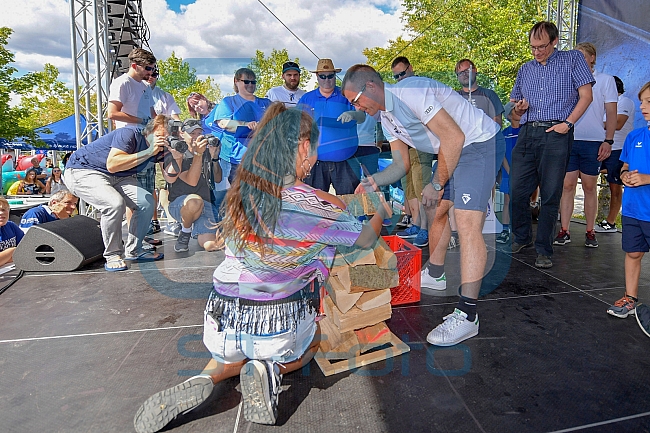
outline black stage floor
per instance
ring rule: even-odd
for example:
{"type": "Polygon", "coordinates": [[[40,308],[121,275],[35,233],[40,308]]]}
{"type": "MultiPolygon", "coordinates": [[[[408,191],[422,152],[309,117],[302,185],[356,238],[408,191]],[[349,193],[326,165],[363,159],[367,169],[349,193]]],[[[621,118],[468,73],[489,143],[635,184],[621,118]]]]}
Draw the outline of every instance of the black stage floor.
{"type": "MultiPolygon", "coordinates": [[[[480,335],[452,348],[435,348],[425,342],[426,334],[452,310],[456,297],[423,295],[419,304],[395,308],[388,327],[412,348],[406,355],[331,377],[324,377],[314,361],[305,369],[284,377],[278,425],[273,427],[249,424],[240,415],[237,377],[218,385],[211,399],[167,429],[176,432],[575,432],[650,432],[650,340],[640,331],[634,318],[620,319],[606,315],[606,307],[624,293],[624,262],[620,233],[599,235],[600,248],[590,250],[582,245],[582,226],[574,224],[574,243],[556,249],[553,268],[544,272],[533,267],[534,249],[513,257],[494,250],[494,236],[486,236],[492,270],[486,279],[479,305],[480,335]]],[[[212,272],[224,254],[199,251],[195,241],[189,253],[174,254],[173,239],[163,235],[165,260],[156,264],[133,265],[128,272],[106,273],[99,263],[76,273],[27,274],[0,296],[0,432],[130,432],[135,409],[150,395],[178,383],[201,370],[210,357],[201,343],[203,305],[209,292],[212,272]]],[[[447,257],[448,296],[457,291],[459,251],[453,249],[447,257]]],[[[645,261],[640,298],[650,301],[650,263],[645,261]]]]}

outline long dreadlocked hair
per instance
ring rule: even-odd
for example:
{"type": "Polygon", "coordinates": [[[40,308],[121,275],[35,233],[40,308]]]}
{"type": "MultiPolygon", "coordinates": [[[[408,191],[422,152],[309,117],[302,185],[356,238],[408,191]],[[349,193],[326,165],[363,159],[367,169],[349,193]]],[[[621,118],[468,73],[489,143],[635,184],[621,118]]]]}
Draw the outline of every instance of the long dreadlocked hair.
{"type": "Polygon", "coordinates": [[[272,242],[278,217],[282,208],[281,192],[285,182],[285,176],[297,178],[296,163],[298,144],[310,138],[311,154],[317,149],[319,132],[317,126],[309,114],[297,109],[288,109],[281,103],[273,103],[266,111],[260,122],[238,169],[232,185],[225,198],[225,207],[221,227],[224,238],[234,239],[237,250],[243,249],[245,243],[253,238],[264,245],[272,242]]]}

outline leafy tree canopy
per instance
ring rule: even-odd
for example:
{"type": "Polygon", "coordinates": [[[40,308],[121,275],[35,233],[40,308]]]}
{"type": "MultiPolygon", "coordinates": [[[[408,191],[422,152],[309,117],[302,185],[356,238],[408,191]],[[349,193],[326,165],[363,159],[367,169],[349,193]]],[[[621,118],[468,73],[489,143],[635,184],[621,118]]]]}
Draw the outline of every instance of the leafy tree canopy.
{"type": "Polygon", "coordinates": [[[29,115],[20,120],[20,125],[30,129],[34,129],[57,121],[74,114],[74,98],[72,89],[66,87],[64,83],[58,79],[59,75],[59,71],[55,66],[46,63],[43,71],[33,73],[35,87],[30,93],[22,97],[21,101],[19,106],[29,112],[29,115]]]}

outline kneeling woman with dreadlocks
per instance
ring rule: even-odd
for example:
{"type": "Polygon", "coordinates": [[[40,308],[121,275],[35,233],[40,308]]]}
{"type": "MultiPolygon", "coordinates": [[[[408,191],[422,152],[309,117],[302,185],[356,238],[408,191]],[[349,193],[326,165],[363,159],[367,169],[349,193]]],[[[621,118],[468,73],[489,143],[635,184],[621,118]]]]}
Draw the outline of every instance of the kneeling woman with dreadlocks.
{"type": "Polygon", "coordinates": [[[221,228],[227,246],[225,259],[214,272],[214,287],[205,309],[203,342],[213,356],[202,373],[174,387],[151,396],[137,412],[134,422],[137,432],[157,432],[178,415],[194,409],[210,395],[215,384],[227,378],[240,375],[244,417],[249,421],[264,424],[275,424],[282,375],[301,368],[313,358],[320,340],[316,320],[319,304],[319,287],[328,276],[337,245],[347,251],[373,247],[379,235],[383,219],[391,216],[387,205],[374,215],[369,224],[363,226],[348,212],[340,198],[302,183],[317,160],[318,130],[312,118],[304,112],[275,103],[266,111],[249,146],[232,186],[228,193],[221,228]]]}

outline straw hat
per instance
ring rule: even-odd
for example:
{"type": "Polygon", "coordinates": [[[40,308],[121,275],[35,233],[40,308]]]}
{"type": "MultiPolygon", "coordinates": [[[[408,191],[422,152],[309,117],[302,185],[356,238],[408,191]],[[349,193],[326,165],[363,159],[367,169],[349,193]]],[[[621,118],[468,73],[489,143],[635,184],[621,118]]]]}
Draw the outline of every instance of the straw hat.
{"type": "Polygon", "coordinates": [[[333,60],[329,59],[320,59],[317,64],[317,67],[315,71],[309,71],[313,73],[326,72],[340,72],[343,70],[340,68],[334,68],[333,60]]]}

